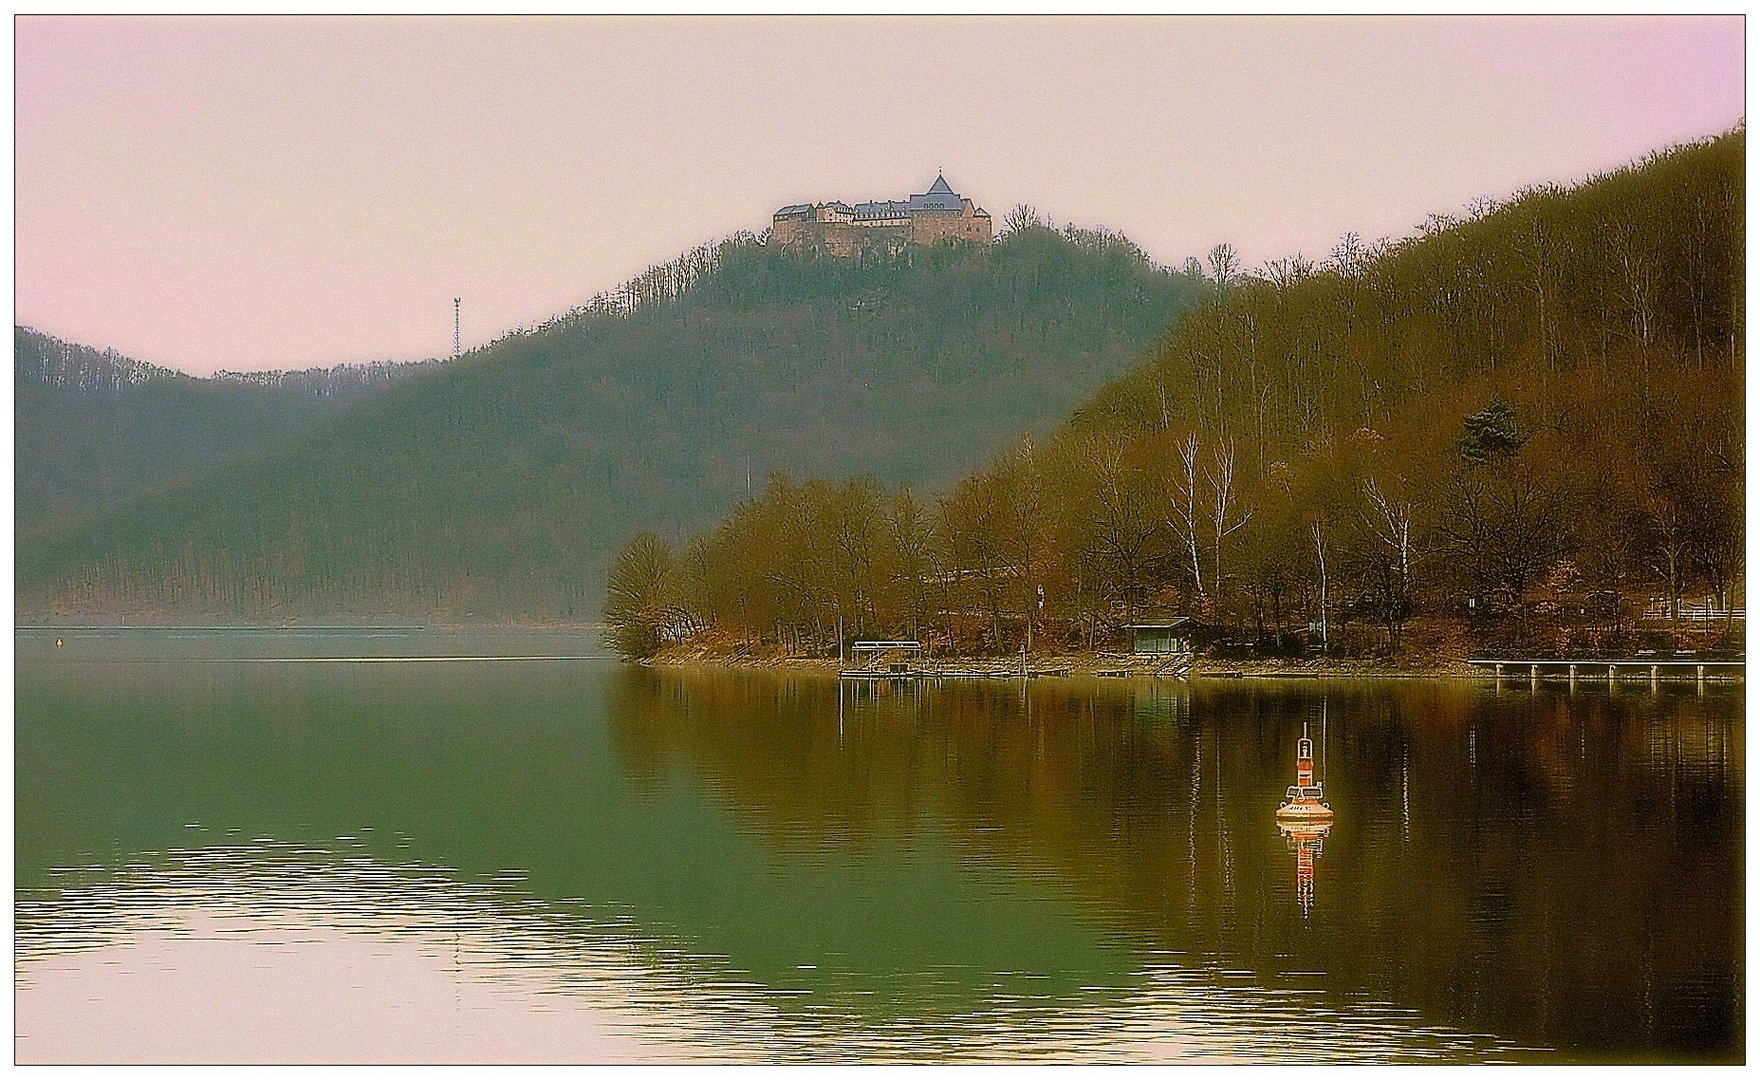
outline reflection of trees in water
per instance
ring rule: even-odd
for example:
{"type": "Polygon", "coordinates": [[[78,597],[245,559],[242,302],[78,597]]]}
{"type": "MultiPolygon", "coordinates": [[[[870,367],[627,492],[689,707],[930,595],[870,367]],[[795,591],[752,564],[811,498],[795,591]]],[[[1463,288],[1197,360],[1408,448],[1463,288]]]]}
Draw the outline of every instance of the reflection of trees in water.
{"type": "Polygon", "coordinates": [[[1082,680],[946,684],[851,690],[824,679],[639,670],[618,680],[610,713],[614,748],[639,772],[682,767],[712,783],[781,850],[870,845],[943,825],[967,858],[1053,877],[1145,947],[1183,953],[1197,963],[1249,968],[1268,981],[1298,971],[1326,971],[1329,990],[1415,1006],[1430,1020],[1581,1052],[1739,1053],[1741,802],[1739,698],[1660,694],[1501,695],[1451,684],[1329,687],[1328,794],[1340,818],[1326,840],[1325,889],[1304,921],[1286,847],[1272,820],[1304,716],[1318,712],[1318,689],[1255,684],[1143,688],[1082,680]]]}
{"type": "Polygon", "coordinates": [[[1060,971],[1066,986],[1132,987],[1135,959],[1101,939],[1177,953],[1168,963],[1252,971],[1257,987],[1326,986],[1330,1001],[1356,994],[1418,1008],[1428,1022],[1629,1054],[1739,1045],[1743,745],[1739,695],[1582,691],[1575,698],[1428,685],[1331,688],[1324,777],[1339,822],[1326,838],[1312,917],[1300,918],[1290,855],[1273,823],[1303,719],[1318,712],[1311,691],[1256,683],[1160,688],[1152,699],[1102,681],[977,682],[845,698],[841,731],[835,681],[750,674],[385,665],[354,672],[188,665],[89,665],[19,680],[16,888],[55,887],[45,867],[124,863],[194,843],[188,822],[321,846],[353,834],[375,860],[453,867],[464,880],[525,868],[521,892],[554,904],[573,896],[624,902],[650,932],[722,956],[767,987],[815,986],[814,1008],[844,985],[874,1009],[970,1011],[1001,957],[1060,971]],[[844,973],[802,974],[797,964],[841,951],[844,973]],[[887,982],[874,972],[932,971],[941,981],[887,982]],[[1233,894],[1221,888],[1223,855],[1233,860],[1233,894]]]}

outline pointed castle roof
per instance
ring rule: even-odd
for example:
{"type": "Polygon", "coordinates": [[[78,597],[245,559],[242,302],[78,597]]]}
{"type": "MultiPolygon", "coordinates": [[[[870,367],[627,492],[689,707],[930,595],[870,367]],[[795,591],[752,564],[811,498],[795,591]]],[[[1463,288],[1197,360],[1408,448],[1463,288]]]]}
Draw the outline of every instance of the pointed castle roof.
{"type": "MultiPolygon", "coordinates": [[[[859,219],[902,218],[921,212],[960,212],[964,200],[947,182],[940,172],[926,192],[902,200],[860,202],[851,207],[839,202],[797,204],[781,208],[776,214],[778,218],[786,216],[809,216],[816,207],[825,206],[852,213],[859,219]]],[[[976,210],[975,214],[989,217],[982,210],[976,210]]]]}
{"type": "Polygon", "coordinates": [[[928,210],[941,210],[958,211],[961,206],[961,197],[949,186],[944,177],[939,173],[927,192],[911,196],[907,205],[911,211],[928,210]]]}

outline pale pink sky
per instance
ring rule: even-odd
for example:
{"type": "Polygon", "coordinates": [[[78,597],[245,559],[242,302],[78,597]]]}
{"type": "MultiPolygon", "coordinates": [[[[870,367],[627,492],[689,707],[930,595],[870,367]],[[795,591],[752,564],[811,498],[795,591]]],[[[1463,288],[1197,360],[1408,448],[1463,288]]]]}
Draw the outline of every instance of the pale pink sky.
{"type": "Polygon", "coordinates": [[[1344,231],[1403,236],[1427,215],[1543,180],[1570,182],[1672,143],[1725,131],[1744,117],[1742,18],[760,20],[756,19],[147,19],[30,17],[16,19],[16,321],[194,373],[449,353],[453,295],[464,296],[466,347],[562,310],[690,246],[740,228],[763,229],[775,207],[798,200],[896,198],[923,189],[938,169],[997,217],[1024,200],[1064,221],[1120,228],[1168,264],[1230,240],[1252,266],[1297,251],[1321,257],[1344,231]]]}

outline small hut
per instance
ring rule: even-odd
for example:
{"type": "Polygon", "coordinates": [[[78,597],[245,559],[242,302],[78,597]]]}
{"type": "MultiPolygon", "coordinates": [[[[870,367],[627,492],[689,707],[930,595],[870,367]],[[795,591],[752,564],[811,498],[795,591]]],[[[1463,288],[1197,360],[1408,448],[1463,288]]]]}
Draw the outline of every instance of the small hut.
{"type": "Polygon", "coordinates": [[[1191,635],[1199,629],[1199,624],[1189,617],[1168,615],[1156,617],[1145,616],[1122,626],[1127,636],[1127,648],[1130,653],[1143,655],[1162,655],[1192,652],[1191,635]]]}

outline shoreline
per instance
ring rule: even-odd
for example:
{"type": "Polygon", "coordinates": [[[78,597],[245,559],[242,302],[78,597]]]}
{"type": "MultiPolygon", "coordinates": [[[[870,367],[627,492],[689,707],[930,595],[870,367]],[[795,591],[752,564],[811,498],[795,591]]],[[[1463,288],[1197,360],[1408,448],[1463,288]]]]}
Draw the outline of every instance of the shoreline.
{"type": "MultiPolygon", "coordinates": [[[[1330,679],[1466,680],[1517,684],[1534,681],[1524,674],[1497,675],[1491,668],[1469,664],[1459,656],[1394,661],[1354,658],[1229,659],[1197,657],[1187,671],[1156,673],[1170,654],[1079,653],[1037,653],[1028,659],[1029,678],[1086,677],[1169,681],[1267,679],[1315,680],[1330,679]]],[[[603,627],[595,624],[388,622],[285,624],[197,622],[119,623],[32,621],[15,623],[14,633],[149,633],[170,631],[256,634],[393,633],[446,636],[472,633],[601,637],[603,627]]],[[[637,666],[700,671],[765,671],[835,678],[849,668],[835,657],[786,656],[774,649],[675,644],[645,658],[606,657],[637,666]]],[[[1022,677],[1017,656],[946,656],[933,659],[940,672],[900,674],[898,678],[990,680],[1022,677]]],[[[1658,677],[1660,682],[1744,684],[1745,670],[1740,674],[1707,674],[1701,679],[1681,669],[1658,677]]],[[[1607,676],[1586,673],[1571,679],[1549,671],[1540,681],[1608,683],[1607,676]]],[[[1612,681],[1621,684],[1653,682],[1634,665],[1631,674],[1622,674],[1612,681]]],[[[1616,658],[1585,657],[1576,662],[1591,666],[1616,658]]]]}
{"type": "MultiPolygon", "coordinates": [[[[1052,678],[1075,675],[1110,678],[1177,680],[1185,679],[1312,678],[1494,679],[1494,674],[1460,661],[1395,664],[1349,659],[1257,660],[1236,661],[1199,658],[1185,675],[1156,674],[1154,669],[1168,657],[1104,653],[1037,654],[1029,658],[1028,671],[1031,678],[1052,678]]],[[[679,669],[768,671],[836,676],[845,668],[836,658],[731,653],[674,646],[637,662],[646,667],[679,669]]],[[[980,678],[1019,678],[1018,657],[937,657],[937,664],[962,671],[986,671],[980,678]]],[[[913,677],[936,679],[932,673],[913,677]]]]}
{"type": "MultiPolygon", "coordinates": [[[[1528,675],[1498,675],[1489,668],[1471,665],[1462,659],[1435,659],[1425,662],[1390,662],[1344,658],[1272,660],[1235,660],[1199,658],[1182,674],[1157,674],[1153,669],[1166,657],[1142,658],[1123,654],[1042,654],[1029,658],[1028,676],[1035,679],[1075,676],[1162,681],[1230,681],[1250,679],[1362,679],[1467,680],[1492,683],[1530,684],[1528,675]]],[[[835,658],[732,653],[674,646],[632,663],[654,668],[707,671],[764,671],[836,678],[847,668],[835,658]]],[[[955,656],[935,660],[948,674],[905,674],[899,678],[991,680],[1021,678],[1018,658],[955,656]]],[[[1744,675],[1709,674],[1701,680],[1685,673],[1661,675],[1659,682],[1742,684],[1744,675]]],[[[1585,674],[1572,679],[1549,673],[1540,680],[1548,684],[1574,682],[1607,684],[1607,677],[1585,674]]],[[[1615,678],[1616,684],[1652,683],[1650,675],[1635,672],[1615,678]]]]}

